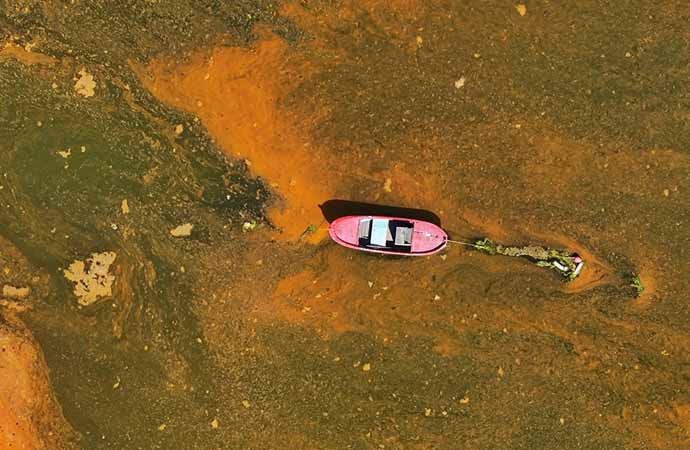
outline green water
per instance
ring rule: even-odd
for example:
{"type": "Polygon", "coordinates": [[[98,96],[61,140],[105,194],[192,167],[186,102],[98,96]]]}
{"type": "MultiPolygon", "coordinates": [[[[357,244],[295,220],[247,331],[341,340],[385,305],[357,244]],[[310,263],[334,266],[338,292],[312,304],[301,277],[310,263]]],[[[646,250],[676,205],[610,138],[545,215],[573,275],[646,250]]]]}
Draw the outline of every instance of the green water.
{"type": "MultiPolygon", "coordinates": [[[[26,65],[11,59],[0,59],[0,233],[49,276],[46,288],[23,317],[43,348],[58,400],[83,449],[350,448],[526,449],[557,448],[673,448],[687,431],[669,410],[690,403],[687,307],[689,164],[687,21],[690,11],[683,2],[581,2],[567,5],[527,3],[528,14],[522,19],[509,3],[448,2],[423,9],[417,16],[386,26],[365,8],[339,17],[341,2],[300,2],[315,14],[338,17],[328,39],[346,54],[342,59],[309,47],[313,35],[280,15],[280,2],[175,2],[0,2],[0,37],[14,36],[18,45],[40,41],[39,50],[58,59],[54,66],[26,65]],[[629,290],[611,286],[565,295],[559,280],[537,269],[462,254],[453,266],[420,273],[423,262],[386,261],[345,253],[339,256],[364,268],[360,277],[393,276],[409,291],[387,300],[386,313],[372,318],[363,302],[352,314],[359,325],[391,331],[389,344],[365,332],[347,332],[325,340],[312,328],[279,323],[261,329],[249,318],[251,286],[258,279],[278,280],[302,270],[315,257],[314,272],[327,270],[330,247],[255,242],[240,232],[243,220],[256,220],[266,228],[265,208],[271,197],[264,181],[250,177],[243,163],[226,159],[196,118],[161,104],[143,89],[130,67],[162,54],[184,62],[193,49],[252,42],[256,25],[268,27],[318,66],[317,74],[286,99],[285,106],[308,110],[326,101],[331,108],[312,138],[337,152],[360,152],[366,165],[375,149],[387,149],[388,159],[370,164],[424,166],[426,157],[442,161],[443,173],[420,173],[454,196],[458,207],[573,237],[620,273],[652,268],[660,281],[650,306],[633,305],[629,290]],[[80,309],[62,270],[73,261],[104,250],[117,252],[117,299],[80,309]],[[94,98],[74,95],[74,76],[85,66],[97,82],[94,98]],[[435,313],[415,321],[405,309],[432,298],[431,289],[449,302],[424,308],[435,313]],[[459,353],[443,356],[433,350],[439,332],[450,337],[459,353]],[[636,431],[644,423],[671,442],[654,446],[636,431]],[[168,231],[183,223],[195,224],[190,238],[173,238],[168,231]],[[425,36],[420,51],[411,52],[401,36],[425,36]],[[261,253],[264,265],[247,267],[244,254],[261,253]],[[364,360],[375,361],[369,378],[352,364],[364,360]],[[452,86],[461,75],[468,81],[460,92],[452,86]],[[121,212],[126,199],[131,212],[121,212]]],[[[12,277],[14,284],[30,284],[34,273],[29,269],[12,277]]],[[[352,180],[352,193],[365,191],[367,184],[352,180]]]]}
{"type": "MultiPolygon", "coordinates": [[[[136,109],[126,102],[121,89],[110,81],[115,77],[103,66],[97,73],[97,96],[88,99],[73,95],[72,82],[59,68],[35,70],[13,60],[0,62],[0,185],[0,232],[7,237],[37,266],[51,273],[50,294],[25,318],[43,346],[57,392],[69,421],[82,433],[84,448],[126,444],[135,435],[145,448],[157,441],[147,435],[160,424],[150,422],[179,414],[194,416],[215,403],[205,393],[208,383],[208,356],[204,345],[196,342],[201,333],[191,309],[192,291],[189,279],[179,272],[182,265],[194,269],[196,257],[213,242],[231,238],[239,231],[240,217],[261,219],[261,205],[266,193],[260,182],[248,178],[242,164],[229,164],[193,118],[151,103],[149,98],[134,89],[136,109]],[[72,261],[100,251],[115,251],[128,280],[121,293],[130,303],[116,305],[106,302],[88,310],[79,310],[70,284],[61,273],[72,261]],[[181,392],[161,397],[165,376],[173,367],[185,373],[186,386],[181,392]],[[187,221],[196,225],[190,238],[172,238],[168,231],[187,221]],[[128,393],[121,394],[110,387],[120,378],[129,386],[128,393]],[[186,129],[181,137],[173,137],[172,128],[180,122],[186,129]],[[146,410],[133,421],[127,411],[146,410]],[[123,214],[121,201],[126,199],[131,212],[123,214]],[[64,157],[57,153],[69,149],[71,155],[64,157]],[[60,85],[51,87],[55,78],[60,85]]],[[[131,72],[126,82],[134,82],[131,72]]]]}

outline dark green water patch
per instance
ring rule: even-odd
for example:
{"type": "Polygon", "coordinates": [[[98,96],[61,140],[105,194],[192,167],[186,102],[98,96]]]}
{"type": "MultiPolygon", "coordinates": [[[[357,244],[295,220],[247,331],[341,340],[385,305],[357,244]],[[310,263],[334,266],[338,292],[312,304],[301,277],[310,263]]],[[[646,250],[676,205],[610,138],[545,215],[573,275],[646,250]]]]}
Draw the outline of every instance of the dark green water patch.
{"type": "MultiPolygon", "coordinates": [[[[354,19],[338,22],[333,35],[356,34],[360,39],[330,42],[351,54],[346,60],[324,59],[325,67],[315,84],[297,95],[301,100],[328,96],[334,106],[329,127],[321,130],[323,138],[328,136],[359,141],[362,146],[374,139],[389,147],[397,134],[449,132],[460,140],[466,129],[480,123],[501,124],[543,122],[575,137],[599,144],[614,139],[640,149],[654,147],[688,149],[688,101],[683,94],[689,88],[687,42],[679,20],[690,15],[687,5],[650,5],[644,2],[579,2],[575,5],[549,4],[527,5],[527,16],[519,16],[512,5],[488,5],[476,2],[445,5],[444,14],[430,14],[416,18],[415,26],[423,40],[416,50],[400,45],[395,35],[381,27],[364,8],[354,10],[354,19]],[[455,88],[454,83],[462,77],[465,81],[461,88],[455,88]]],[[[316,3],[327,13],[334,7],[326,2],[316,3]]],[[[390,28],[409,25],[391,18],[390,28]]]]}
{"type": "MultiPolygon", "coordinates": [[[[84,448],[169,447],[175,439],[157,429],[156,421],[184,417],[196,417],[209,428],[205,411],[215,403],[207,394],[212,368],[193,309],[196,258],[218,240],[238,234],[242,218],[263,219],[262,208],[269,194],[259,181],[249,179],[245,166],[228,162],[193,118],[154,104],[128,102],[128,94],[109,78],[108,70],[96,70],[96,96],[87,99],[74,94],[69,81],[55,88],[52,79],[11,60],[0,65],[0,232],[26,255],[32,263],[52,274],[52,294],[26,316],[44,351],[55,380],[56,391],[67,417],[84,439],[84,448]],[[80,308],[62,271],[74,260],[87,258],[92,252],[115,251],[115,297],[87,307],[80,308]],[[182,394],[160,395],[167,390],[166,377],[179,365],[185,384],[182,394]],[[173,237],[169,231],[185,222],[195,225],[189,237],[173,237]],[[118,378],[128,377],[132,389],[128,395],[112,387],[118,378]],[[184,124],[184,133],[177,137],[172,131],[176,124],[184,124]]],[[[60,68],[56,72],[57,81],[66,75],[60,68]]]]}
{"type": "Polygon", "coordinates": [[[214,404],[205,393],[209,386],[195,377],[192,368],[198,361],[184,361],[175,346],[163,337],[141,338],[118,340],[104,322],[97,317],[79,317],[67,319],[56,315],[54,310],[43,310],[30,313],[28,322],[41,344],[51,371],[52,381],[57,390],[65,416],[81,435],[82,447],[92,449],[129,448],[168,448],[182,442],[186,448],[193,448],[197,438],[195,430],[209,428],[207,414],[214,404]]]}
{"type": "Polygon", "coordinates": [[[385,344],[379,339],[357,333],[347,333],[327,343],[310,331],[290,326],[277,325],[260,331],[255,342],[262,351],[237,356],[237,376],[221,384],[224,398],[238,398],[238,393],[251,401],[250,424],[240,419],[243,415],[232,411],[237,400],[227,402],[229,415],[236,418],[241,434],[249,438],[243,445],[261,442],[274,446],[254,431],[261,428],[266,436],[297,436],[319,448],[369,448],[389,439],[402,442],[423,441],[454,426],[471,427],[465,416],[463,405],[457,402],[474,386],[485,379],[472,362],[464,357],[445,358],[430,350],[433,343],[426,339],[402,337],[391,344],[385,344]],[[432,411],[425,416],[427,407],[432,411]]]}
{"type": "Polygon", "coordinates": [[[144,62],[157,55],[174,52],[182,57],[194,48],[217,43],[245,43],[255,38],[254,27],[258,24],[266,25],[279,35],[293,42],[302,39],[302,33],[288,20],[277,13],[279,7],[278,2],[245,0],[230,2],[214,0],[178,0],[170,2],[128,0],[120,2],[101,0],[75,3],[56,0],[37,2],[27,2],[8,0],[0,11],[0,24],[19,37],[21,45],[39,37],[43,41],[42,48],[54,55],[78,55],[84,61],[106,63],[114,67],[124,67],[128,58],[144,62]]]}

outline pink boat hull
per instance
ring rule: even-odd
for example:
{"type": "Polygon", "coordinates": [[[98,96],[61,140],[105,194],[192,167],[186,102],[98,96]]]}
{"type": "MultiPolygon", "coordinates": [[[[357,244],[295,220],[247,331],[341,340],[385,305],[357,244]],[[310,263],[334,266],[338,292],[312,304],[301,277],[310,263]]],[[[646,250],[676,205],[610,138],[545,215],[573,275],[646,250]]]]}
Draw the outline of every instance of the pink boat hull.
{"type": "Polygon", "coordinates": [[[376,253],[410,256],[423,256],[437,253],[446,247],[448,237],[445,231],[434,224],[424,221],[405,218],[385,216],[346,216],[334,220],[329,227],[329,234],[334,241],[343,246],[357,250],[376,253]],[[360,225],[362,220],[374,220],[389,221],[388,223],[395,225],[404,225],[411,224],[411,245],[395,245],[389,232],[388,248],[382,246],[378,247],[362,243],[360,225]]]}

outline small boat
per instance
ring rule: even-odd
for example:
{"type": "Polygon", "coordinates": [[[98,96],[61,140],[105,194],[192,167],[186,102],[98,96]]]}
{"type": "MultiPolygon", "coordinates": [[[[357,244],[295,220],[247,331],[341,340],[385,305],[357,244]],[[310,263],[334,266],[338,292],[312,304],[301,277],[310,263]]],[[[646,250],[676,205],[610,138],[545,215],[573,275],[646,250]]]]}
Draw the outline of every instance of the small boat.
{"type": "Polygon", "coordinates": [[[329,227],[329,234],[333,240],[339,244],[349,248],[368,252],[412,256],[422,256],[434,254],[446,247],[448,239],[446,232],[434,224],[424,221],[405,218],[384,216],[345,216],[334,220],[329,227]]]}

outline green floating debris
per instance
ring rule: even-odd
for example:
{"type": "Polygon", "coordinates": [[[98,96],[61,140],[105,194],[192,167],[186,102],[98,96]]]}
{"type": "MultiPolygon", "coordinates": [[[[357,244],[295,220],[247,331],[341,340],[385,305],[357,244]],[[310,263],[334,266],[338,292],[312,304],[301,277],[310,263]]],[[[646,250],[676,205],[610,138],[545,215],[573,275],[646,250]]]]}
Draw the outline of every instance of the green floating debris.
{"type": "Polygon", "coordinates": [[[534,262],[538,266],[554,269],[561,275],[569,281],[573,280],[579,276],[585,263],[578,254],[564,250],[554,249],[537,246],[525,246],[521,247],[500,245],[487,238],[474,241],[473,247],[491,255],[497,254],[514,257],[524,257],[534,262]]]}
{"type": "Polygon", "coordinates": [[[497,252],[497,247],[495,243],[487,238],[483,238],[485,239],[478,240],[474,243],[474,247],[491,255],[495,255],[497,252]]]}
{"type": "Polygon", "coordinates": [[[633,274],[630,285],[634,290],[635,288],[636,296],[639,296],[638,297],[644,292],[645,288],[643,284],[639,275],[635,274],[633,274]]]}
{"type": "Polygon", "coordinates": [[[302,233],[299,238],[301,240],[307,236],[312,234],[316,232],[318,229],[318,227],[314,224],[310,224],[302,233]]]}
{"type": "Polygon", "coordinates": [[[242,231],[244,232],[253,231],[257,226],[257,222],[254,220],[250,220],[252,221],[247,221],[243,222],[242,227],[242,231]]]}

